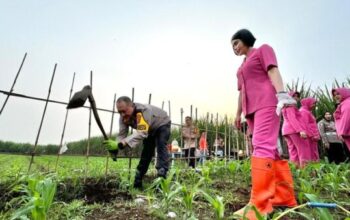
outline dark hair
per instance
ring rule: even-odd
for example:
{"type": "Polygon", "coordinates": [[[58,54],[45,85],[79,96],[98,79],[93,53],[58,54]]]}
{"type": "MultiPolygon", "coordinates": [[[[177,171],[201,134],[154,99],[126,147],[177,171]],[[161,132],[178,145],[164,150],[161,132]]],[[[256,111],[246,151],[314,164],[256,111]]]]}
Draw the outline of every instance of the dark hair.
{"type": "Polygon", "coordinates": [[[246,29],[240,29],[232,36],[231,41],[235,40],[236,39],[240,39],[245,45],[249,47],[253,47],[256,40],[256,39],[250,31],[246,29]]]}
{"type": "Polygon", "coordinates": [[[293,96],[297,95],[299,99],[301,96],[300,94],[297,90],[293,95],[293,96]]]}
{"type": "Polygon", "coordinates": [[[118,98],[116,102],[118,103],[123,102],[125,102],[127,104],[131,104],[132,102],[132,101],[129,97],[125,96],[122,96],[118,98]]]}
{"type": "Polygon", "coordinates": [[[324,114],[324,117],[328,112],[331,116],[332,115],[330,111],[326,111],[324,114]]]}

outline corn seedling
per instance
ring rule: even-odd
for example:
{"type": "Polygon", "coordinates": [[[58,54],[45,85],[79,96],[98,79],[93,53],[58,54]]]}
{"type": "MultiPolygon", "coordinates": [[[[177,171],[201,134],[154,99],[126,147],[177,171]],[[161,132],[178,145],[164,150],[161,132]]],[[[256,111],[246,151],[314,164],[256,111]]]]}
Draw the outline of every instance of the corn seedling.
{"type": "Polygon", "coordinates": [[[216,219],[220,220],[224,218],[225,205],[223,201],[223,197],[217,196],[214,197],[203,191],[201,191],[201,193],[204,197],[211,205],[214,210],[216,219]]]}
{"type": "Polygon", "coordinates": [[[200,188],[199,187],[203,184],[204,180],[205,179],[200,179],[197,184],[196,184],[191,187],[190,185],[188,186],[182,185],[180,188],[182,198],[181,199],[183,205],[186,210],[185,217],[188,218],[194,218],[195,214],[193,211],[193,204],[195,199],[201,192],[200,188]]]}
{"type": "Polygon", "coordinates": [[[31,218],[34,220],[45,220],[49,209],[53,201],[56,190],[56,182],[51,178],[41,179],[37,177],[29,177],[27,185],[23,185],[22,191],[27,194],[23,196],[23,200],[26,203],[14,213],[11,219],[14,219],[26,217],[30,213],[31,218]]]}
{"type": "Polygon", "coordinates": [[[166,211],[168,212],[169,210],[170,204],[175,197],[180,191],[181,189],[181,185],[177,182],[173,182],[173,180],[175,172],[173,170],[168,174],[167,178],[160,177],[155,180],[148,189],[147,191],[159,191],[161,194],[162,200],[161,204],[166,211]]]}

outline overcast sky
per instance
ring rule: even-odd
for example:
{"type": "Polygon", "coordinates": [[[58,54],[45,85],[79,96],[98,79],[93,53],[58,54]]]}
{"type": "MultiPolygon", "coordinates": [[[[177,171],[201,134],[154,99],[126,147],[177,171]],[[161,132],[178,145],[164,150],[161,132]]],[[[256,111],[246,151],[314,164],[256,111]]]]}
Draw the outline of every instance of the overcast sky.
{"type": "MultiPolygon", "coordinates": [[[[52,99],[67,101],[73,73],[76,72],[75,91],[80,90],[84,85],[89,84],[89,71],[93,70],[93,91],[98,107],[111,109],[114,95],[131,95],[131,89],[135,86],[135,101],[143,103],[148,101],[148,95],[152,92],[152,104],[161,106],[163,101],[171,101],[172,121],[180,122],[180,108],[184,107],[185,115],[189,114],[191,104],[198,109],[198,113],[202,116],[209,112],[232,117],[236,110],[237,88],[236,71],[243,58],[234,56],[230,43],[231,35],[240,28],[249,28],[257,38],[256,47],[268,42],[275,50],[280,70],[286,83],[298,78],[306,80],[315,87],[330,83],[335,78],[341,81],[349,75],[350,1],[199,1],[130,1],[34,1],[0,0],[0,90],[9,90],[25,52],[29,53],[14,89],[15,92],[46,98],[54,63],[58,64],[51,95],[52,99]]],[[[0,116],[0,140],[8,140],[34,143],[45,103],[21,98],[11,97],[4,111],[0,116]]],[[[39,143],[59,143],[65,112],[65,106],[49,103],[39,143]]],[[[88,110],[77,109],[70,112],[66,131],[66,141],[78,140],[87,137],[88,129],[88,110]]],[[[105,129],[109,131],[111,114],[100,112],[105,129]]],[[[93,121],[92,136],[101,134],[93,121]]],[[[6,97],[0,93],[0,107],[6,97]]],[[[114,133],[117,129],[118,115],[114,124],[114,133]]]]}

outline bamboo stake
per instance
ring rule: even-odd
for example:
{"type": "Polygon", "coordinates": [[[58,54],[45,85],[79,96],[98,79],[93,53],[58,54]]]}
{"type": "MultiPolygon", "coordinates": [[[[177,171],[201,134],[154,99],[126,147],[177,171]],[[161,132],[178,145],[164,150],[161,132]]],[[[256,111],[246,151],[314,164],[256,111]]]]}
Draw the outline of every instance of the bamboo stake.
{"type": "MultiPolygon", "coordinates": [[[[90,106],[89,110],[89,114],[88,131],[88,140],[87,144],[86,159],[86,163],[85,172],[84,183],[85,183],[87,178],[89,167],[89,152],[90,148],[91,134],[91,127],[92,111],[91,106],[90,106]]],[[[94,72],[90,71],[90,83],[91,89],[93,89],[93,85],[92,81],[93,77],[93,73],[94,72]]]]}
{"type": "MultiPolygon", "coordinates": [[[[131,150],[129,149],[129,154],[128,152],[129,156],[128,154],[129,158],[128,171],[128,178],[130,181],[131,177],[131,171],[132,159],[130,153],[132,152],[130,152],[131,150]]],[[[132,91],[132,102],[134,102],[135,94],[135,90],[133,86],[132,91]]],[[[131,127],[131,134],[133,133],[133,129],[131,127]]]]}
{"type": "MultiPolygon", "coordinates": [[[[68,109],[66,109],[66,111],[64,123],[62,132],[60,141],[59,148],[57,155],[55,167],[55,173],[57,170],[57,168],[60,155],[60,152],[62,148],[63,142],[65,131],[68,115],[68,109]]],[[[73,90],[75,78],[75,73],[74,71],[72,82],[70,91],[69,96],[68,103],[71,98],[73,90]]]]}
{"type": "Polygon", "coordinates": [[[190,107],[190,117],[193,118],[192,109],[193,111],[193,106],[191,104],[190,107]]]}
{"type": "Polygon", "coordinates": [[[236,148],[237,158],[235,159],[239,160],[239,155],[238,157],[239,151],[239,147],[240,149],[239,144],[240,146],[239,137],[240,133],[241,133],[239,129],[235,130],[237,131],[237,144],[236,148]]]}
{"type": "MultiPolygon", "coordinates": [[[[169,117],[171,121],[171,104],[169,99],[168,101],[168,107],[169,111],[168,109],[169,113],[169,117]]],[[[158,158],[158,154],[157,151],[155,153],[156,157],[157,159],[158,158]]],[[[155,166],[157,164],[157,160],[156,158],[156,161],[155,166]]]]}
{"type": "MultiPolygon", "coordinates": [[[[209,112],[207,112],[205,124],[205,130],[206,134],[205,138],[207,145],[207,149],[209,152],[209,156],[210,154],[210,149],[207,138],[208,136],[208,126],[209,116],[209,112]]],[[[204,153],[207,154],[207,152],[204,153]]],[[[206,155],[205,156],[206,158],[206,155]]]]}
{"type": "MultiPolygon", "coordinates": [[[[109,136],[111,137],[109,138],[112,138],[113,124],[114,118],[115,108],[116,98],[116,94],[114,94],[113,104],[112,107],[112,112],[113,110],[111,117],[110,132],[109,136]]],[[[105,177],[106,179],[108,174],[109,160],[109,152],[107,152],[106,161],[106,168],[105,173],[105,177]]]]}
{"type": "Polygon", "coordinates": [[[227,158],[227,115],[225,115],[225,120],[224,135],[224,154],[225,164],[226,166],[227,158]]]}
{"type": "Polygon", "coordinates": [[[232,129],[231,123],[232,125],[231,120],[228,127],[229,141],[228,145],[229,149],[228,152],[229,150],[228,159],[231,160],[231,141],[232,135],[232,131],[231,127],[232,129]]]}
{"type": "MultiPolygon", "coordinates": [[[[196,151],[197,151],[199,142],[197,136],[195,139],[195,151],[194,153],[195,161],[194,165],[195,163],[195,167],[196,167],[197,159],[196,155],[196,151]]],[[[197,121],[198,123],[197,118],[198,120],[197,116],[198,116],[197,114],[198,112],[196,107],[195,109],[195,127],[197,131],[199,134],[200,136],[200,132],[197,126],[197,121]]]]}
{"type": "Polygon", "coordinates": [[[216,115],[216,136],[215,134],[216,139],[214,140],[216,140],[215,153],[215,157],[217,160],[217,151],[219,142],[218,137],[218,112],[216,115]]]}
{"type": "Polygon", "coordinates": [[[244,123],[243,130],[243,138],[244,136],[243,141],[242,150],[245,150],[243,149],[247,147],[246,143],[247,145],[247,140],[246,139],[247,137],[246,132],[246,128],[244,123]]]}
{"type": "MultiPolygon", "coordinates": [[[[33,149],[31,153],[31,158],[30,163],[28,169],[28,173],[30,172],[32,164],[34,161],[34,157],[36,150],[39,138],[40,135],[43,122],[45,116],[48,103],[48,101],[46,101],[44,109],[41,120],[39,128],[37,134],[35,142],[33,149]]],[[[54,67],[53,73],[51,79],[49,88],[47,98],[46,100],[48,100],[50,96],[54,77],[55,75],[57,64],[57,62],[54,67]]]]}
{"type": "MultiPolygon", "coordinates": [[[[183,116],[184,112],[182,107],[180,110],[181,117],[180,128],[180,136],[181,134],[180,145],[183,150],[184,149],[183,136],[182,132],[183,126],[183,116]]],[[[181,156],[182,158],[182,153],[181,156]]]]}
{"type": "Polygon", "coordinates": [[[0,115],[1,115],[10,96],[10,95],[13,91],[15,84],[20,73],[22,68],[27,55],[27,54],[26,52],[22,60],[21,64],[17,73],[14,80],[10,90],[10,94],[8,94],[6,98],[0,111],[0,115]]]}
{"type": "Polygon", "coordinates": [[[171,118],[171,104],[169,99],[168,101],[168,105],[169,115],[170,120],[171,118]]]}

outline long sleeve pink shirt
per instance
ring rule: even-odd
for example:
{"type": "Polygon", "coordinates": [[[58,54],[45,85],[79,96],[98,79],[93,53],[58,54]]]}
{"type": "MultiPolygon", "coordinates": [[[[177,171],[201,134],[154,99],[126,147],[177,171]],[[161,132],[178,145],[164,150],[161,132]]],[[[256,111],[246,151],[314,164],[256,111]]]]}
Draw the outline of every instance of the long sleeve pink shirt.
{"type": "Polygon", "coordinates": [[[308,136],[314,140],[319,140],[320,138],[316,120],[311,111],[312,111],[312,106],[315,102],[316,104],[316,99],[312,98],[305,98],[301,100],[301,104],[302,106],[300,109],[301,118],[304,123],[305,123],[306,127],[306,132],[308,136]]]}
{"type": "Polygon", "coordinates": [[[262,108],[267,107],[276,106],[277,104],[276,91],[271,82],[268,75],[268,70],[272,67],[277,67],[277,60],[273,49],[269,45],[265,44],[258,48],[253,48],[249,53],[241,65],[237,72],[238,84],[238,89],[241,93],[242,101],[242,110],[245,116],[249,115],[262,108]]]}
{"type": "Polygon", "coordinates": [[[350,136],[350,89],[346,88],[338,88],[340,89],[335,89],[341,96],[342,97],[341,101],[339,105],[334,113],[335,124],[336,126],[336,131],[338,135],[346,136],[350,136]]]}
{"type": "Polygon", "coordinates": [[[282,109],[282,113],[284,121],[283,120],[282,131],[282,135],[287,135],[297,133],[299,133],[306,130],[305,127],[305,126],[302,120],[301,115],[298,109],[294,104],[293,106],[289,106],[282,109]]]}

